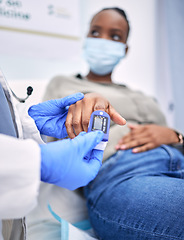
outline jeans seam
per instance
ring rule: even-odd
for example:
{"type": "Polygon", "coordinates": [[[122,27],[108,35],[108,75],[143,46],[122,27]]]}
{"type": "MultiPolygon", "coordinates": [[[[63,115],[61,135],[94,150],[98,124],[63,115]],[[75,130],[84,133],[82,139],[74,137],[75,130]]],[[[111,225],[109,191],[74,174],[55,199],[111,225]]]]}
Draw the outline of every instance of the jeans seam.
{"type": "Polygon", "coordinates": [[[180,173],[181,179],[183,179],[184,177],[184,170],[182,169],[181,168],[180,173]]]}
{"type": "Polygon", "coordinates": [[[118,223],[117,221],[113,221],[105,218],[101,216],[99,212],[98,211],[94,209],[94,212],[102,219],[107,222],[111,222],[117,224],[123,228],[125,229],[127,228],[132,229],[138,232],[141,232],[146,233],[155,237],[162,237],[167,238],[169,237],[174,239],[183,240],[182,238],[177,237],[169,235],[165,235],[157,233],[153,233],[140,229],[136,228],[123,224],[118,223]]]}

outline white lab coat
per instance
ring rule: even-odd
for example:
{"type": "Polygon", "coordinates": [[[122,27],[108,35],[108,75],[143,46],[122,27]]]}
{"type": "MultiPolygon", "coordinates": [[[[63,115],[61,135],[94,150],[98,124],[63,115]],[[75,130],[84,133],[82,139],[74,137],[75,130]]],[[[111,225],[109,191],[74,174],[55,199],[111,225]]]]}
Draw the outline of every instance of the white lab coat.
{"type": "MultiPolygon", "coordinates": [[[[25,104],[21,104],[18,109],[15,107],[15,103],[10,90],[7,84],[1,71],[0,72],[0,81],[6,93],[6,95],[12,103],[13,110],[15,115],[15,123],[17,126],[19,136],[19,140],[15,138],[1,134],[0,135],[0,220],[0,240],[3,239],[1,229],[3,225],[1,220],[8,219],[15,219],[22,218],[29,212],[37,205],[37,200],[40,182],[40,163],[41,159],[40,154],[40,149],[38,143],[43,143],[36,127],[33,120],[28,116],[27,112],[27,108],[25,108],[25,104]]],[[[5,238],[9,239],[10,233],[7,233],[5,238]]],[[[24,224],[24,220],[20,220],[24,224]]],[[[15,237],[16,240],[19,239],[15,237]]]]}

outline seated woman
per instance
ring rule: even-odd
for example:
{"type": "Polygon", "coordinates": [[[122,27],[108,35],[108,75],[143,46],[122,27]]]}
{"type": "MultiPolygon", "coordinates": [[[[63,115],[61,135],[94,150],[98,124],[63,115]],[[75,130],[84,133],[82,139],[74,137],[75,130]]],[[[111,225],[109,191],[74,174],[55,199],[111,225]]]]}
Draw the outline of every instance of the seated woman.
{"type": "Polygon", "coordinates": [[[183,179],[184,165],[184,157],[182,153],[175,148],[175,144],[179,144],[182,150],[183,136],[174,130],[167,127],[165,119],[156,102],[153,98],[149,97],[138,91],[134,91],[123,85],[117,85],[112,82],[112,72],[114,68],[126,54],[128,50],[128,46],[127,42],[129,30],[129,24],[125,13],[122,9],[116,8],[107,8],[97,13],[91,21],[89,32],[85,41],[84,48],[84,55],[90,67],[89,73],[84,77],[79,75],[75,77],[58,76],[52,79],[47,88],[44,99],[59,98],[79,91],[85,93],[84,99],[71,106],[67,115],[66,126],[69,138],[73,138],[82,131],[87,131],[91,113],[95,110],[105,110],[116,123],[119,120],[113,118],[114,107],[127,121],[127,125],[122,127],[115,123],[111,123],[109,142],[105,151],[104,160],[105,161],[96,179],[85,188],[85,193],[91,222],[99,239],[123,240],[170,239],[184,239],[184,231],[183,227],[184,217],[184,183],[183,179]]]}

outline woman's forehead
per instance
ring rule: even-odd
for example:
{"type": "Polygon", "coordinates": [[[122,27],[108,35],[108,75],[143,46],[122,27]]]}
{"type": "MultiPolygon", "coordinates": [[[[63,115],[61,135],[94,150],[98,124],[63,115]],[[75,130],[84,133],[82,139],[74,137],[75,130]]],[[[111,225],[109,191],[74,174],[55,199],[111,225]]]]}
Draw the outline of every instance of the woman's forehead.
{"type": "Polygon", "coordinates": [[[103,24],[111,26],[119,26],[119,27],[124,29],[124,28],[128,29],[128,24],[124,17],[119,13],[117,11],[113,10],[109,9],[111,10],[104,10],[96,14],[91,21],[91,26],[94,25],[98,25],[103,26],[103,24]]]}

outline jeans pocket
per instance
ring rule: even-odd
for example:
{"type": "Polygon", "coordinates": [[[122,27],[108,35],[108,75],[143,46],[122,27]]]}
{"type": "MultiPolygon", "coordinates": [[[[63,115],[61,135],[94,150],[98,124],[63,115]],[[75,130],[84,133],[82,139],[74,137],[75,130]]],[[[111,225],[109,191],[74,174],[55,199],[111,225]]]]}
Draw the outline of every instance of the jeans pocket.
{"type": "Polygon", "coordinates": [[[166,151],[169,156],[170,160],[169,164],[169,168],[170,174],[174,177],[180,178],[184,178],[184,156],[180,151],[173,147],[166,145],[162,145],[161,147],[166,151]]]}

